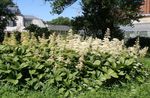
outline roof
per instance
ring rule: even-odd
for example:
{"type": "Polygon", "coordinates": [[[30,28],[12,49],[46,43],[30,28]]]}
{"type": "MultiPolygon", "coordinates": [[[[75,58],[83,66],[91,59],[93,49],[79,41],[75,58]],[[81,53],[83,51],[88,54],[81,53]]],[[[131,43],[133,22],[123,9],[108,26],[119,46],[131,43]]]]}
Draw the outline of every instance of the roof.
{"type": "Polygon", "coordinates": [[[24,15],[24,19],[32,20],[35,19],[42,20],[34,16],[30,15],[24,15]]]}
{"type": "Polygon", "coordinates": [[[61,31],[68,31],[72,28],[70,26],[62,25],[48,25],[48,29],[50,30],[61,31]]]}
{"type": "Polygon", "coordinates": [[[19,6],[8,6],[7,8],[11,13],[16,14],[20,14],[21,16],[21,13],[18,7],[19,6]]]}

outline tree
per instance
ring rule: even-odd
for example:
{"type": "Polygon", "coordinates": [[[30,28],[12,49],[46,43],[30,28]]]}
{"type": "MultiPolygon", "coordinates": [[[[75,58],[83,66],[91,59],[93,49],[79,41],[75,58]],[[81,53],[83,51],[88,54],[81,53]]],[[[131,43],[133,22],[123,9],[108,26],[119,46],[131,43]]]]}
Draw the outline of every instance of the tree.
{"type": "Polygon", "coordinates": [[[5,35],[4,31],[9,21],[10,20],[14,20],[15,18],[15,17],[14,13],[11,12],[8,8],[8,7],[13,6],[14,6],[14,2],[13,4],[12,0],[0,0],[0,43],[2,43],[4,39],[4,35],[5,35]]]}
{"type": "Polygon", "coordinates": [[[29,25],[29,26],[24,29],[29,31],[29,39],[33,38],[32,37],[32,32],[33,34],[38,42],[39,42],[39,37],[41,37],[42,38],[44,34],[44,36],[47,40],[48,39],[51,33],[48,29],[47,27],[42,28],[36,25],[32,24],[29,25]]]}
{"type": "MultiPolygon", "coordinates": [[[[110,29],[112,37],[114,37],[119,34],[116,34],[116,31],[119,31],[118,26],[121,25],[125,25],[132,24],[133,19],[134,20],[138,20],[141,16],[140,15],[140,8],[144,1],[145,0],[81,0],[81,4],[83,15],[78,17],[75,17],[73,21],[73,25],[78,29],[83,29],[87,31],[88,33],[88,35],[97,36],[95,37],[103,38],[108,27],[110,29]]],[[[51,5],[53,9],[52,12],[60,14],[64,9],[72,4],[78,0],[47,0],[51,2],[51,5]]]]}
{"type": "Polygon", "coordinates": [[[71,20],[67,17],[59,17],[50,21],[48,21],[48,24],[57,25],[66,25],[70,26],[71,24],[71,20]]]}

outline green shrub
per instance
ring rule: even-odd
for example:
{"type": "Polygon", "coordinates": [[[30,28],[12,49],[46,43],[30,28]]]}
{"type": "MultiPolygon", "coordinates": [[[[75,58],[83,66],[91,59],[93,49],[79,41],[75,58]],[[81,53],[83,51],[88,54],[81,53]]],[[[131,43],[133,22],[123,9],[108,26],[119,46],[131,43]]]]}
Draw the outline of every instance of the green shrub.
{"type": "Polygon", "coordinates": [[[40,39],[41,41],[40,43],[36,43],[32,44],[30,42],[25,45],[14,45],[16,46],[8,45],[0,45],[0,78],[1,82],[8,83],[19,86],[25,88],[37,90],[41,90],[44,86],[48,86],[57,87],[59,93],[65,96],[72,96],[73,93],[78,94],[79,92],[83,92],[87,90],[98,89],[102,86],[110,86],[114,84],[118,84],[125,83],[128,81],[135,81],[144,82],[147,73],[144,69],[144,67],[138,60],[140,55],[145,53],[146,49],[140,51],[137,46],[128,48],[128,49],[124,47],[121,41],[117,40],[110,41],[107,39],[102,40],[96,39],[89,39],[81,42],[76,36],[69,36],[64,40],[59,36],[52,36],[49,40],[40,39]]]}

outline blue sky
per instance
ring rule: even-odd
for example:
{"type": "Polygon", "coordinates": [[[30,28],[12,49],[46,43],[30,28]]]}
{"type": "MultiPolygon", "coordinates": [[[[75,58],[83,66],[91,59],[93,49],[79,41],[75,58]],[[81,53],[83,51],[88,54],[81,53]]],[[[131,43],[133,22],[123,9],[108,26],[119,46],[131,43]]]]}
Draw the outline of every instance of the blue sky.
{"type": "Polygon", "coordinates": [[[50,9],[51,11],[50,5],[47,1],[47,3],[44,2],[44,0],[13,0],[15,4],[17,4],[19,6],[19,10],[20,9],[22,14],[25,15],[32,15],[42,19],[46,21],[54,19],[60,16],[68,17],[71,18],[81,14],[81,10],[80,7],[79,2],[77,2],[70,7],[66,9],[65,10],[62,14],[58,15],[55,14],[55,15],[50,14],[50,9]]]}

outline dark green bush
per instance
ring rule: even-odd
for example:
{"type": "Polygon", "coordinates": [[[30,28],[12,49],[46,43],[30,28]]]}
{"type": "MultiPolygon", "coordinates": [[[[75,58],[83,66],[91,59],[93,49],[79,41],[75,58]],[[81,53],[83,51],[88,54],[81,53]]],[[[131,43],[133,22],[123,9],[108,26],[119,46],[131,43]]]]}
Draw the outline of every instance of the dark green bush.
{"type": "MultiPolygon", "coordinates": [[[[147,56],[150,57],[150,38],[146,37],[139,37],[139,44],[141,48],[148,47],[149,47],[148,51],[147,56]]],[[[137,37],[135,38],[131,38],[127,40],[126,45],[128,47],[132,47],[135,43],[137,39],[137,37]]]]}
{"type": "MultiPolygon", "coordinates": [[[[142,48],[146,47],[150,47],[150,43],[149,45],[150,41],[150,38],[146,37],[139,37],[139,43],[141,47],[142,48]]],[[[137,39],[137,37],[135,38],[131,38],[127,40],[126,45],[127,46],[129,47],[134,45],[137,39]]]]}
{"type": "Polygon", "coordinates": [[[21,32],[17,31],[13,33],[15,34],[14,35],[17,43],[20,44],[21,42],[21,32]]]}

